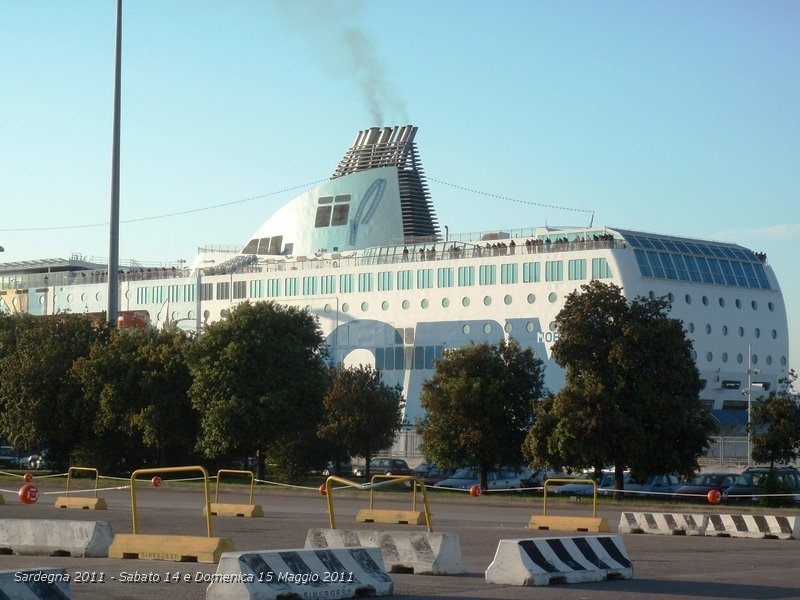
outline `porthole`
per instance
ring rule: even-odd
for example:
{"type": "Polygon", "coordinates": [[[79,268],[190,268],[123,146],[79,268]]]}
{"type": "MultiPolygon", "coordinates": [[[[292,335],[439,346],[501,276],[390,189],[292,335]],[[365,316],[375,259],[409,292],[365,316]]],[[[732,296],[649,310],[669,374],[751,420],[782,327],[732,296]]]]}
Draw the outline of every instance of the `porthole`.
{"type": "Polygon", "coordinates": [[[369,306],[367,302],[362,302],[360,307],[362,312],[366,312],[369,310],[369,306]]]}
{"type": "Polygon", "coordinates": [[[743,355],[740,353],[738,353],[737,356],[737,363],[742,364],[743,362],[743,355]]]}
{"type": "Polygon", "coordinates": [[[738,332],[740,337],[744,337],[744,328],[740,326],[738,329],[738,332]]]}
{"type": "Polygon", "coordinates": [[[728,334],[728,327],[727,325],[723,325],[721,328],[721,329],[723,336],[727,336],[728,334]]]}
{"type": "Polygon", "coordinates": [[[329,304],[325,304],[323,309],[325,313],[330,313],[332,309],[331,305],[329,304]]]}
{"type": "Polygon", "coordinates": [[[85,292],[80,295],[80,300],[83,302],[85,302],[87,298],[87,294],[85,292]]]}
{"type": "Polygon", "coordinates": [[[44,305],[46,301],[45,297],[42,293],[38,296],[38,300],[40,305],[44,305]]]}
{"type": "Polygon", "coordinates": [[[526,330],[530,333],[534,333],[535,329],[535,327],[533,323],[532,322],[528,322],[526,325],[526,330]]]}
{"type": "Polygon", "coordinates": [[[490,296],[485,296],[483,299],[483,303],[485,306],[489,306],[492,304],[492,300],[490,296]]]}
{"type": "Polygon", "coordinates": [[[441,303],[442,307],[447,308],[449,307],[450,303],[449,299],[447,298],[442,298],[441,303]]]}
{"type": "Polygon", "coordinates": [[[53,295],[53,301],[54,305],[58,303],[59,299],[60,299],[58,295],[53,295]]]}
{"type": "Polygon", "coordinates": [[[536,298],[535,294],[531,294],[533,293],[527,295],[527,302],[530,304],[534,304],[536,300],[536,298]]]}
{"type": "Polygon", "coordinates": [[[706,357],[707,362],[712,362],[713,359],[713,355],[711,351],[707,352],[706,357]]]}
{"type": "Polygon", "coordinates": [[[737,298],[735,301],[735,305],[737,309],[741,309],[742,305],[741,300],[737,298]]]}
{"type": "Polygon", "coordinates": [[[703,297],[702,295],[702,301],[703,305],[708,306],[709,302],[709,301],[708,297],[704,295],[703,297]]]}
{"type": "Polygon", "coordinates": [[[505,333],[510,334],[512,333],[513,327],[511,323],[506,323],[504,327],[504,329],[505,333]]]}
{"type": "Polygon", "coordinates": [[[697,360],[697,354],[695,350],[692,350],[691,352],[692,360],[696,362],[697,360]]]}
{"type": "Polygon", "coordinates": [[[427,309],[429,306],[429,300],[427,299],[423,299],[421,302],[421,306],[423,309],[427,309]]]}
{"type": "Polygon", "coordinates": [[[686,294],[685,297],[685,303],[688,305],[692,303],[692,297],[688,294],[686,294]]]}
{"type": "Polygon", "coordinates": [[[753,365],[757,364],[758,362],[758,355],[754,354],[753,353],[751,360],[753,365]]]}
{"type": "Polygon", "coordinates": [[[98,291],[95,295],[95,300],[101,300],[102,296],[102,293],[98,291]]]}
{"type": "Polygon", "coordinates": [[[130,289],[129,289],[127,290],[126,290],[124,295],[125,299],[129,299],[130,297],[130,289]]]}
{"type": "Polygon", "coordinates": [[[504,300],[504,304],[507,305],[511,305],[513,300],[511,295],[505,295],[504,300]]]}
{"type": "Polygon", "coordinates": [[[381,305],[381,307],[383,311],[387,311],[389,308],[389,302],[387,301],[383,301],[381,305]]]}
{"type": "Polygon", "coordinates": [[[67,293],[67,302],[70,303],[73,301],[73,296],[70,292],[68,295],[67,293]]]}
{"type": "Polygon", "coordinates": [[[179,313],[177,311],[173,311],[170,317],[172,321],[176,321],[179,317],[179,313]]]}
{"type": "Polygon", "coordinates": [[[712,328],[710,324],[707,324],[705,327],[705,332],[710,335],[712,331],[712,328]]]}
{"type": "Polygon", "coordinates": [[[556,321],[551,321],[548,327],[550,332],[556,332],[557,330],[557,326],[556,321]]]}
{"type": "Polygon", "coordinates": [[[468,335],[470,332],[470,325],[468,324],[464,324],[462,327],[462,332],[464,335],[468,335]]]}
{"type": "Polygon", "coordinates": [[[782,356],[780,362],[781,366],[785,367],[787,363],[787,360],[785,356],[782,356]]]}
{"type": "Polygon", "coordinates": [[[755,328],[754,333],[756,338],[759,338],[760,336],[760,328],[755,328]]]}
{"type": "Polygon", "coordinates": [[[694,323],[690,322],[688,325],[688,331],[689,333],[693,333],[695,329],[695,327],[694,323]]]}
{"type": "Polygon", "coordinates": [[[728,360],[728,356],[727,352],[723,352],[721,356],[722,361],[723,363],[727,363],[728,360]]]}
{"type": "Polygon", "coordinates": [[[483,330],[485,334],[490,334],[492,329],[492,328],[491,324],[487,323],[483,325],[483,330]]]}
{"type": "Polygon", "coordinates": [[[18,303],[18,299],[16,296],[12,298],[12,306],[17,307],[18,307],[19,301],[18,303]]]}
{"type": "Polygon", "coordinates": [[[229,310],[227,309],[222,309],[220,312],[220,317],[223,318],[223,319],[228,317],[229,315],[229,310]]]}
{"type": "Polygon", "coordinates": [[[719,306],[721,307],[725,307],[725,302],[724,298],[720,297],[719,300],[719,306]]]}
{"type": "Polygon", "coordinates": [[[772,363],[772,357],[771,355],[767,355],[766,360],[767,365],[771,365],[772,363]]]}
{"type": "Polygon", "coordinates": [[[774,306],[773,302],[769,302],[768,305],[768,310],[771,312],[775,311],[774,310],[774,306]]]}
{"type": "Polygon", "coordinates": [[[548,301],[551,303],[556,303],[558,298],[556,293],[555,292],[551,292],[548,296],[548,301]]]}
{"type": "Polygon", "coordinates": [[[188,311],[187,316],[190,319],[195,319],[195,316],[194,311],[190,311],[192,310],[188,311]]]}
{"type": "Polygon", "coordinates": [[[674,302],[674,294],[672,293],[668,293],[667,297],[670,304],[673,304],[674,302]]]}
{"type": "Polygon", "coordinates": [[[462,300],[462,306],[464,307],[468,307],[470,304],[470,298],[468,297],[463,297],[462,300]]]}
{"type": "Polygon", "coordinates": [[[408,299],[402,301],[401,305],[404,310],[408,310],[410,307],[410,303],[408,299]]]}
{"type": "Polygon", "coordinates": [[[777,331],[776,329],[772,329],[771,331],[771,335],[772,339],[776,339],[777,337],[777,331]]]}
{"type": "Polygon", "coordinates": [[[654,300],[656,297],[655,292],[651,290],[648,292],[648,296],[650,300],[654,300]]]}
{"type": "Polygon", "coordinates": [[[348,313],[350,309],[349,303],[346,303],[346,302],[342,304],[341,309],[343,313],[348,313]]]}
{"type": "Polygon", "coordinates": [[[304,309],[306,312],[310,313],[312,310],[312,306],[309,304],[307,304],[304,309]]]}
{"type": "Polygon", "coordinates": [[[753,300],[751,302],[751,307],[754,311],[758,310],[758,306],[757,301],[753,300]]]}
{"type": "Polygon", "coordinates": [[[206,322],[210,317],[210,311],[206,309],[206,310],[203,311],[203,318],[206,322]]]}

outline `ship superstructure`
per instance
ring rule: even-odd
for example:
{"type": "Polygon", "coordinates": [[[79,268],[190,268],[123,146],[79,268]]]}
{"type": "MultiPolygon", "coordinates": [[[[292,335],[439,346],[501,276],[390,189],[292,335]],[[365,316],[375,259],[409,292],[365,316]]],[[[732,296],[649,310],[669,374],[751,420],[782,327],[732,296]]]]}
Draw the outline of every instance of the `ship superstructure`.
{"type": "MultiPolygon", "coordinates": [[[[201,330],[203,324],[222,319],[240,302],[267,300],[304,307],[318,317],[333,360],[346,364],[369,363],[380,369],[387,384],[402,384],[406,398],[404,421],[410,427],[422,414],[419,399],[422,382],[432,375],[435,361],[449,348],[511,336],[545,361],[545,383],[550,390],[559,390],[565,375],[551,358],[550,347],[559,335],[554,323],[567,295],[593,278],[620,285],[629,300],[638,296],[667,297],[673,306],[670,315],[682,321],[694,345],[696,362],[704,384],[702,402],[722,420],[741,414],[748,404],[744,391],[772,391],[788,372],[788,327],[785,306],[778,281],[765,256],[737,244],[685,238],[612,227],[535,227],[441,236],[414,140],[417,128],[408,127],[374,128],[360,132],[329,180],[295,198],[269,218],[237,252],[203,249],[188,269],[150,269],[125,267],[120,275],[120,313],[147,315],[152,324],[201,330]]],[[[45,315],[67,310],[76,313],[103,311],[106,303],[106,281],[102,266],[61,260],[59,269],[50,269],[44,261],[31,270],[18,263],[0,265],[0,310],[45,315]]]]}

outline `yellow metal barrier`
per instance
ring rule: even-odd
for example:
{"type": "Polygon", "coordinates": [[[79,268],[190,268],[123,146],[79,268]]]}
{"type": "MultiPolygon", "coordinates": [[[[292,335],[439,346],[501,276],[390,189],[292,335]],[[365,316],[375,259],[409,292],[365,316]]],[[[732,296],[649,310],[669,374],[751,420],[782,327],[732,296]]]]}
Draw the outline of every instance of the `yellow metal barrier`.
{"type": "Polygon", "coordinates": [[[597,517],[597,483],[591,479],[548,479],[544,481],[543,496],[543,516],[532,516],[528,524],[529,529],[568,531],[595,532],[610,532],[610,526],[607,520],[597,517]],[[592,517],[547,516],[547,491],[549,483],[587,483],[592,485],[593,492],[592,517]]]}
{"type": "Polygon", "coordinates": [[[369,509],[359,511],[356,518],[360,522],[375,522],[409,524],[425,524],[428,532],[432,532],[432,525],[426,487],[419,478],[412,476],[382,475],[374,475],[370,484],[362,484],[337,476],[331,476],[326,479],[325,488],[331,529],[336,529],[333,499],[333,482],[338,483],[361,490],[370,490],[370,504],[369,509]],[[412,511],[379,510],[374,508],[374,490],[380,488],[407,482],[412,483],[412,511]],[[424,512],[416,511],[416,500],[418,489],[423,498],[424,512]]]}
{"type": "Polygon", "coordinates": [[[99,472],[96,468],[84,467],[69,467],[67,474],[67,480],[65,496],[61,496],[56,499],[55,506],[58,508],[72,508],[98,510],[103,510],[107,509],[107,504],[103,498],[98,498],[99,472]],[[74,496],[70,497],[70,489],[73,472],[87,472],[94,473],[95,477],[94,486],[94,497],[82,497],[74,496]]]}
{"type": "Polygon", "coordinates": [[[188,466],[186,467],[175,467],[140,469],[133,472],[131,478],[132,534],[116,534],[109,550],[109,558],[136,558],[154,560],[191,561],[210,563],[218,563],[222,553],[235,551],[231,539],[213,537],[210,506],[208,472],[201,466],[188,466]],[[144,535],[139,533],[136,496],[136,478],[143,475],[167,473],[190,472],[201,472],[204,480],[205,512],[208,537],[171,535],[144,535]]]}
{"type": "Polygon", "coordinates": [[[212,515],[223,516],[246,517],[263,517],[264,515],[261,507],[253,503],[255,483],[255,477],[252,471],[246,470],[237,470],[221,469],[217,472],[216,479],[214,502],[209,505],[209,509],[212,515]],[[222,473],[231,474],[235,474],[248,476],[250,479],[249,504],[241,504],[219,503],[219,487],[222,473]]]}

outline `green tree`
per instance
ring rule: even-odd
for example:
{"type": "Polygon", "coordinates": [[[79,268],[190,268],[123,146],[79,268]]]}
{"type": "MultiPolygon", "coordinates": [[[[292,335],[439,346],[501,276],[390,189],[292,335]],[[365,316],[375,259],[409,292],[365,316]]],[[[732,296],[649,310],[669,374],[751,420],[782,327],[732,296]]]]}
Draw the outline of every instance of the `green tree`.
{"type": "Polygon", "coordinates": [[[496,344],[475,344],[450,350],[437,362],[434,376],[423,383],[421,405],[428,412],[418,425],[422,451],[426,457],[442,465],[454,467],[467,462],[479,468],[482,489],[487,488],[487,473],[496,465],[522,465],[522,444],[533,419],[534,401],[543,395],[543,365],[541,360],[535,357],[531,349],[522,350],[516,340],[510,339],[496,344]]]}
{"type": "Polygon", "coordinates": [[[604,465],[614,464],[617,491],[623,488],[623,470],[628,466],[636,477],[673,471],[687,475],[697,470],[697,461],[708,444],[708,437],[713,431],[713,424],[700,406],[699,393],[702,387],[692,355],[692,346],[679,321],[668,318],[669,304],[665,299],[638,298],[628,304],[618,286],[594,280],[569,296],[556,319],[560,338],[552,346],[553,357],[566,371],[566,382],[551,403],[542,404],[525,445],[526,455],[535,464],[558,459],[573,466],[593,466],[596,472],[604,465]]]}
{"type": "Polygon", "coordinates": [[[364,457],[366,461],[366,477],[370,478],[369,463],[374,453],[391,446],[401,426],[403,399],[401,386],[391,387],[382,382],[380,372],[370,366],[340,367],[333,372],[331,384],[323,400],[325,417],[318,429],[318,435],[338,449],[337,456],[341,456],[342,451],[351,455],[364,457]]]}
{"type": "Polygon", "coordinates": [[[81,384],[87,402],[94,400],[97,404],[94,420],[94,435],[84,442],[83,451],[86,464],[97,465],[106,470],[124,467],[130,469],[156,464],[167,466],[186,463],[191,458],[199,426],[199,418],[188,398],[191,377],[185,359],[185,349],[190,339],[183,331],[130,328],[112,330],[108,339],[95,342],[88,357],[78,358],[73,367],[73,372],[81,384]]]}
{"type": "Polygon", "coordinates": [[[3,435],[15,446],[25,449],[47,448],[53,460],[60,465],[66,465],[81,441],[91,437],[96,405],[85,399],[78,381],[71,374],[72,365],[79,358],[88,355],[92,344],[106,336],[107,330],[103,323],[94,322],[83,315],[59,314],[51,316],[12,315],[0,317],[0,425],[3,435]]]}
{"type": "MultiPolygon", "coordinates": [[[[208,458],[244,458],[257,452],[273,450],[277,456],[283,455],[280,450],[284,441],[296,439],[299,434],[312,446],[317,426],[322,416],[322,397],[327,387],[328,371],[322,333],[314,317],[304,310],[279,305],[273,302],[245,302],[232,309],[227,318],[208,325],[187,350],[187,360],[193,380],[189,392],[193,406],[201,415],[201,427],[197,447],[208,458]]],[[[297,460],[314,463],[315,458],[309,455],[294,457],[295,464],[287,472],[298,472],[297,460]]]]}
{"type": "Polygon", "coordinates": [[[776,462],[794,462],[800,455],[800,406],[792,398],[794,382],[797,376],[792,369],[782,384],[782,389],[772,393],[765,401],[752,403],[752,456],[755,461],[769,464],[773,469],[776,462]]]}

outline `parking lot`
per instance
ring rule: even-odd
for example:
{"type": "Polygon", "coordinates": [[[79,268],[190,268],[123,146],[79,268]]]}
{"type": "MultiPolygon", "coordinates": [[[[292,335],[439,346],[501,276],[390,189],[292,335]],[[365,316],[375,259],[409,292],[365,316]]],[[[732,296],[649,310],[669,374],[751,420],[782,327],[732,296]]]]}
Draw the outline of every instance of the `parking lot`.
{"type": "MultiPolygon", "coordinates": [[[[541,513],[541,499],[499,493],[473,498],[468,495],[431,495],[434,531],[458,534],[468,573],[460,576],[425,576],[392,572],[395,598],[532,598],[563,598],[566,594],[580,598],[800,598],[800,572],[795,565],[800,541],[790,540],[641,535],[622,536],[634,569],[634,579],[531,588],[486,584],[483,574],[492,560],[499,540],[548,536],[586,535],[561,532],[532,531],[526,528],[531,515],[541,513]]],[[[217,565],[182,562],[86,558],[22,556],[0,555],[0,570],[40,567],[64,567],[72,577],[70,588],[75,600],[162,598],[167,593],[171,600],[205,598],[203,575],[215,572],[217,565]]],[[[256,550],[302,548],[309,528],[329,528],[326,500],[314,490],[258,488],[255,501],[264,509],[264,518],[213,517],[214,535],[231,539],[237,550],[256,550]]],[[[197,488],[163,486],[157,489],[143,484],[138,490],[139,532],[205,536],[202,492],[197,488]]],[[[0,507],[0,518],[101,520],[110,522],[115,533],[131,533],[132,525],[129,489],[102,490],[109,509],[94,511],[55,508],[54,503],[60,484],[42,482],[39,486],[42,493],[37,504],[24,505],[8,493],[14,486],[1,485],[7,503],[0,507]]],[[[377,529],[406,528],[410,526],[355,523],[356,512],[368,505],[368,493],[349,490],[338,492],[334,501],[338,528],[377,529]]],[[[549,504],[550,513],[590,515],[590,503],[562,501],[549,504]]],[[[376,495],[383,508],[408,509],[411,495],[385,493],[376,495]]],[[[615,533],[622,510],[632,510],[632,505],[601,504],[599,515],[607,519],[615,533]]],[[[221,502],[244,502],[245,491],[225,491],[221,502]]]]}

